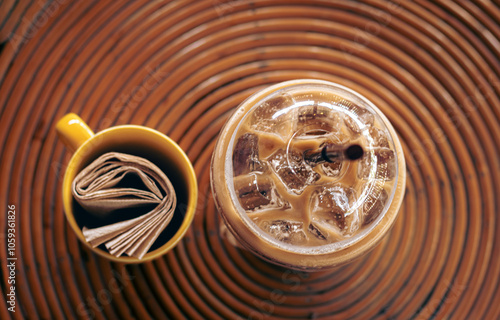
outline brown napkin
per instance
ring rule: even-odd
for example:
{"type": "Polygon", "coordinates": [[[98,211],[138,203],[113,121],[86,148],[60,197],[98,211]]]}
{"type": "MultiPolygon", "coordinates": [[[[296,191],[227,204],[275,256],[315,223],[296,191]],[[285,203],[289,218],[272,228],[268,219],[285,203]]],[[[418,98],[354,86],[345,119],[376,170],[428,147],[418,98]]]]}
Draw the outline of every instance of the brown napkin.
{"type": "Polygon", "coordinates": [[[96,247],[103,243],[112,255],[118,257],[125,253],[130,256],[136,257],[140,259],[145,255],[154,242],[172,219],[176,205],[176,195],[173,187],[169,179],[156,165],[141,157],[115,152],[109,152],[101,156],[80,172],[73,181],[72,188],[73,196],[84,209],[98,215],[108,215],[119,209],[138,207],[153,204],[158,204],[153,210],[135,218],[92,229],[84,227],[82,231],[87,242],[96,247]],[[145,189],[118,186],[121,181],[129,175],[137,175],[144,185],[145,189]]]}

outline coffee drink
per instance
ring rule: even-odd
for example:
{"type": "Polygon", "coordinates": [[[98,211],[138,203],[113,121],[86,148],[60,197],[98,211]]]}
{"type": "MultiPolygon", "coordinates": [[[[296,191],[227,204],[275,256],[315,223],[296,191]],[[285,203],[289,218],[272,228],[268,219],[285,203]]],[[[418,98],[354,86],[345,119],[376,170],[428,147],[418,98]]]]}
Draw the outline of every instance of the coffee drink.
{"type": "Polygon", "coordinates": [[[338,265],[360,255],[376,244],[393,222],[401,202],[404,190],[405,170],[401,146],[392,126],[379,110],[363,97],[344,87],[324,81],[310,80],[296,80],[276,85],[247,99],[234,113],[222,130],[212,161],[212,186],[217,205],[229,229],[244,246],[264,258],[278,264],[298,269],[314,270],[338,265]],[[346,150],[359,153],[354,161],[343,155],[346,150]],[[326,150],[333,156],[324,158],[326,150]]]}

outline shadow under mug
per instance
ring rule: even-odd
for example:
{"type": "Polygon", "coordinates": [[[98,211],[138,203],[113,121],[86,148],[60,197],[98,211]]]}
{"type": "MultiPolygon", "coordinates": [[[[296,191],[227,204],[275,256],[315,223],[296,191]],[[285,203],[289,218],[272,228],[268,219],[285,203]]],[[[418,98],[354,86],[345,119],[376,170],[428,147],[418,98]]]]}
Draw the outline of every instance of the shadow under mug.
{"type": "Polygon", "coordinates": [[[95,134],[78,115],[71,113],[62,117],[56,125],[56,130],[60,138],[69,149],[74,152],[67,166],[64,176],[62,188],[63,204],[66,217],[71,227],[81,241],[90,249],[97,254],[112,261],[126,263],[136,263],[145,262],[159,257],[171,250],[179,242],[186,232],[194,217],[197,199],[197,185],[196,174],[190,161],[184,152],[175,142],[165,135],[157,131],[147,127],[135,125],[124,125],[112,127],[95,134]],[[178,200],[173,219],[157,240],[153,246],[142,259],[127,256],[115,257],[104,249],[92,247],[85,239],[82,232],[82,219],[77,216],[91,215],[79,208],[73,197],[71,188],[73,180],[80,171],[101,155],[111,151],[131,154],[145,158],[157,165],[167,176],[174,186],[178,200]],[[172,224],[177,224],[174,230],[170,228],[172,224]],[[159,240],[165,242],[158,244],[159,240]]]}

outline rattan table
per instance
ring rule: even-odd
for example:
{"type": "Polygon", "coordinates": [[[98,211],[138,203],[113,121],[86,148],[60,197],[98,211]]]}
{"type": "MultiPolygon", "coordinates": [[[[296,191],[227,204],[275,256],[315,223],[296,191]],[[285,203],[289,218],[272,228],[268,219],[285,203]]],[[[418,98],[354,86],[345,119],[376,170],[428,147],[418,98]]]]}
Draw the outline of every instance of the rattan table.
{"type": "Polygon", "coordinates": [[[500,4],[496,1],[407,1],[275,0],[135,1],[5,0],[0,3],[0,204],[1,319],[105,319],[185,319],[500,319],[500,161],[500,4]],[[275,267],[232,245],[219,234],[220,219],[215,208],[209,185],[210,158],[218,132],[234,107],[255,91],[276,82],[298,78],[315,78],[333,81],[354,89],[373,101],[390,119],[401,138],[406,156],[408,181],[405,200],[395,226],[380,245],[367,256],[334,270],[306,273],[275,267]],[[55,134],[54,123],[67,112],[77,112],[95,132],[118,124],[139,124],[155,128],[177,141],[192,160],[198,177],[199,197],[195,220],[182,242],[172,251],[156,261],[135,265],[114,264],[92,253],[78,241],[64,218],[61,194],[62,175],[71,155],[55,134]],[[15,233],[15,255],[9,254],[9,233],[15,233]],[[8,310],[12,285],[14,289],[15,313],[8,310]],[[15,261],[14,279],[7,265],[15,261]],[[13,220],[15,232],[7,230],[13,220]]]}

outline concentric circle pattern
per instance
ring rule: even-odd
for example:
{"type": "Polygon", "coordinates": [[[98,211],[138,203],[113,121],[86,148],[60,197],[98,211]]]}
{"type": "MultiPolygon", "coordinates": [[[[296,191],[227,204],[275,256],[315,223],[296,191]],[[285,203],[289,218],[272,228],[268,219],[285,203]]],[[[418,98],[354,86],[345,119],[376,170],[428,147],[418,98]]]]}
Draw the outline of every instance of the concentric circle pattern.
{"type": "Polygon", "coordinates": [[[0,142],[2,153],[0,164],[0,228],[1,319],[124,318],[189,319],[387,319],[499,319],[500,315],[500,60],[500,4],[492,0],[463,1],[293,0],[116,1],[22,0],[0,2],[0,142]],[[395,226],[381,244],[368,255],[338,269],[316,273],[302,273],[277,267],[233,246],[219,234],[220,219],[216,211],[209,186],[210,159],[218,133],[233,108],[253,92],[271,84],[297,78],[315,78],[333,81],[354,89],[375,103],[388,117],[400,135],[406,156],[408,181],[405,200],[395,226]],[[85,248],[73,234],[64,217],[61,195],[62,175],[71,155],[55,135],[54,123],[69,111],[79,114],[95,132],[114,125],[130,123],[149,126],[169,135],[180,144],[194,164],[199,184],[198,210],[192,226],[180,244],[160,260],[137,265],[121,265],[104,260],[85,248]],[[15,206],[15,284],[9,283],[8,254],[8,205],[15,206]],[[15,287],[15,313],[8,310],[7,295],[15,287]]]}

